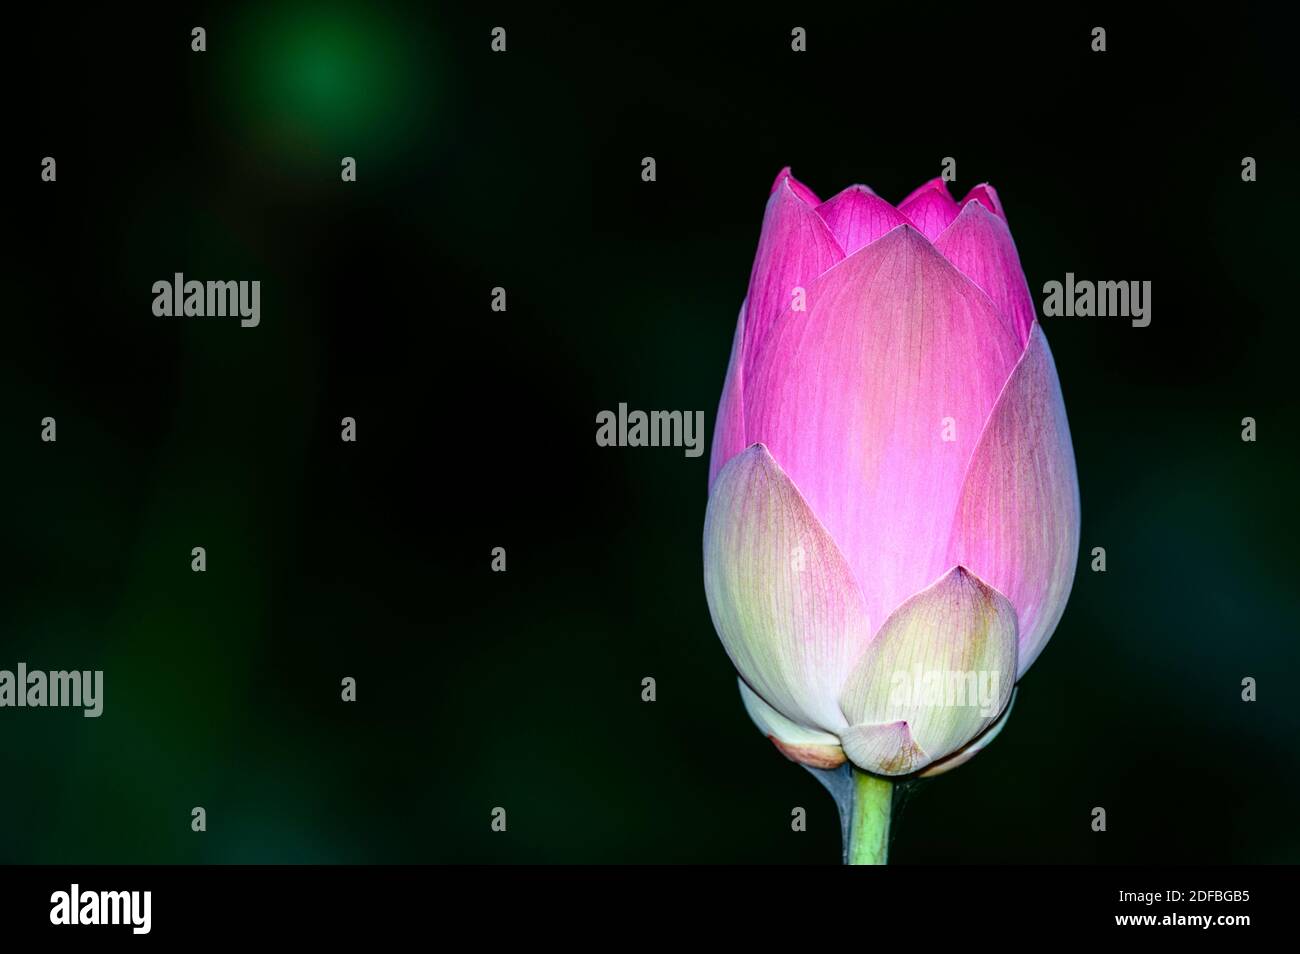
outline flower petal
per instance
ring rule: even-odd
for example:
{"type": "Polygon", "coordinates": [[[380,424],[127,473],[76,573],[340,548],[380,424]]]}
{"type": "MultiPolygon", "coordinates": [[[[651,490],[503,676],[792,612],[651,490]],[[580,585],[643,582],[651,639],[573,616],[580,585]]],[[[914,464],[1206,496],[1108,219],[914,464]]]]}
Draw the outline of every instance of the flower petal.
{"type": "Polygon", "coordinates": [[[1012,236],[1004,221],[978,202],[970,202],[935,242],[935,247],[951,262],[986,293],[1015,329],[1019,341],[1022,345],[1026,342],[1035,319],[1035,309],[1012,236]]]}
{"type": "Polygon", "coordinates": [[[949,195],[947,183],[940,177],[936,177],[929,180],[911,192],[899,205],[901,206],[910,202],[928,191],[937,190],[949,195]]]}
{"type": "Polygon", "coordinates": [[[901,226],[841,262],[809,286],[807,313],[786,312],[756,364],[747,365],[744,392],[746,439],[765,443],[847,558],[862,589],[869,617],[877,621],[948,568],[945,550],[962,479],[981,430],[1022,350],[986,295],[965,278],[910,226],[901,226]]]}
{"type": "Polygon", "coordinates": [[[920,769],[957,751],[991,725],[1006,707],[1016,679],[1016,611],[1005,597],[959,565],[929,587],[905,602],[885,621],[844,686],[840,702],[851,727],[840,733],[845,754],[861,769],[879,774],[897,775],[920,769]]]}
{"type": "Polygon", "coordinates": [[[1003,207],[995,190],[992,186],[985,182],[974,187],[962,200],[961,205],[963,209],[972,202],[979,202],[989,211],[1006,222],[1006,217],[1003,207]]]}
{"type": "Polygon", "coordinates": [[[794,177],[790,166],[785,166],[777,176],[769,192],[770,195],[787,182],[792,190],[811,207],[815,207],[822,202],[815,193],[806,185],[794,177]]]}
{"type": "Polygon", "coordinates": [[[1040,325],[1034,323],[1026,349],[988,421],[965,477],[948,550],[948,559],[965,565],[1008,597],[1017,610],[1020,632],[1018,677],[1032,664],[1059,622],[1072,586],[1079,547],[1080,505],[1074,456],[1065,408],[1053,359],[1040,325]]]}
{"type": "Polygon", "coordinates": [[[899,225],[908,224],[908,219],[891,205],[876,195],[865,186],[855,185],[846,189],[817,207],[817,211],[834,235],[839,245],[846,255],[850,254],[881,237],[899,225]]]}
{"type": "Polygon", "coordinates": [[[745,439],[743,393],[743,342],[746,306],[743,302],[738,318],[714,431],[709,470],[709,487],[711,488],[717,474],[725,463],[747,446],[745,439]]]}
{"type": "Polygon", "coordinates": [[[862,598],[848,565],[797,489],[763,445],[754,445],[732,459],[720,472],[710,495],[704,530],[705,589],[714,625],[735,667],[753,690],[786,718],[802,726],[832,733],[846,725],[837,700],[842,683],[871,636],[862,598]]]}
{"type": "Polygon", "coordinates": [[[787,719],[755,693],[740,679],[739,684],[743,703],[747,712],[760,731],[788,758],[798,763],[821,769],[832,769],[844,764],[846,758],[836,736],[801,726],[787,719]]]}
{"type": "Polygon", "coordinates": [[[886,723],[854,725],[842,732],[842,744],[848,758],[861,769],[881,775],[895,776],[908,774],[931,763],[932,759],[914,740],[907,722],[902,720],[886,723]]]}
{"type": "Polygon", "coordinates": [[[794,180],[788,174],[778,184],[768,201],[748,291],[744,355],[746,368],[752,364],[753,356],[761,350],[770,327],[791,305],[795,287],[807,288],[816,277],[844,257],[830,230],[812,206],[796,192],[794,180]]]}
{"type": "Polygon", "coordinates": [[[993,724],[971,742],[952,755],[931,765],[920,773],[920,777],[936,777],[964,764],[985,748],[998,736],[1009,720],[1018,692],[1018,688],[1013,688],[1011,696],[1004,711],[993,724]]]}
{"type": "Polygon", "coordinates": [[[948,191],[945,183],[940,180],[933,180],[929,187],[923,187],[898,206],[898,211],[906,216],[930,241],[934,241],[952,222],[957,216],[960,210],[948,191]]]}

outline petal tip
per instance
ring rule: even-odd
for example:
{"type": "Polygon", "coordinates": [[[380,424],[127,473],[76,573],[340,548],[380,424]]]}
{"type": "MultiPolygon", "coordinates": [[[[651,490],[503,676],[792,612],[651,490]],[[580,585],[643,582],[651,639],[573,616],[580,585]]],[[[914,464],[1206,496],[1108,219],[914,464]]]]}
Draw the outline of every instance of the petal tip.
{"type": "Polygon", "coordinates": [[[789,760],[812,768],[830,770],[838,768],[848,760],[840,746],[813,744],[793,744],[784,742],[774,735],[768,734],[768,738],[778,750],[789,760]]]}
{"type": "Polygon", "coordinates": [[[775,192],[792,174],[791,166],[785,165],[778,173],[774,179],[770,188],[769,194],[775,192]]]}
{"type": "Polygon", "coordinates": [[[842,732],[842,744],[847,757],[860,769],[874,774],[892,777],[908,775],[929,765],[933,760],[913,737],[909,723],[905,719],[891,722],[867,725],[861,724],[852,726],[842,732]]]}
{"type": "Polygon", "coordinates": [[[1006,222],[1006,215],[997,192],[991,184],[986,182],[978,184],[969,191],[962,201],[963,210],[969,204],[976,203],[982,206],[995,216],[1006,222]]]}
{"type": "Polygon", "coordinates": [[[820,200],[812,189],[803,183],[793,175],[791,167],[787,165],[783,167],[774,180],[769,191],[769,197],[783,187],[808,206],[815,207],[820,204],[820,200]]]}
{"type": "Polygon", "coordinates": [[[931,191],[939,191],[952,202],[952,197],[948,187],[948,183],[941,177],[935,177],[910,192],[897,206],[900,207],[914,200],[925,193],[931,191]]]}

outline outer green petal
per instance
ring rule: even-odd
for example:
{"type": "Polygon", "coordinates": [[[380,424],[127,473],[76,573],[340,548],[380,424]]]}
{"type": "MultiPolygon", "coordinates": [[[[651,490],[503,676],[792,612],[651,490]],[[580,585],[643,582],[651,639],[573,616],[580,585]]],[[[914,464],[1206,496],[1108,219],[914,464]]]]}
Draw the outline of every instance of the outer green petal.
{"type": "Polygon", "coordinates": [[[860,768],[879,775],[895,776],[908,774],[930,763],[931,758],[917,743],[912,735],[907,721],[897,721],[855,725],[846,730],[842,737],[842,745],[850,759],[860,768]]]}
{"type": "Polygon", "coordinates": [[[1015,611],[1008,600],[960,565],[898,607],[883,624],[846,683],[840,701],[851,726],[840,733],[842,746],[849,758],[863,770],[885,775],[901,775],[916,771],[959,750],[995,721],[1011,697],[1016,675],[1017,627],[1015,611]]]}
{"type": "Polygon", "coordinates": [[[998,736],[1009,720],[1018,690],[1016,689],[1001,716],[980,736],[953,755],[932,764],[920,773],[920,777],[935,777],[964,764],[985,748],[998,736]]]}
{"type": "Polygon", "coordinates": [[[704,528],[705,589],[715,628],[741,677],[769,705],[796,724],[834,734],[847,724],[838,702],[841,688],[871,636],[861,593],[846,560],[794,485],[762,444],[755,444],[729,461],[719,474],[711,492],[704,528]]]}
{"type": "Polygon", "coordinates": [[[836,736],[799,725],[787,719],[765,702],[745,684],[743,680],[738,680],[743,703],[747,712],[758,728],[785,755],[793,761],[816,768],[832,769],[844,764],[846,758],[836,736]]]}

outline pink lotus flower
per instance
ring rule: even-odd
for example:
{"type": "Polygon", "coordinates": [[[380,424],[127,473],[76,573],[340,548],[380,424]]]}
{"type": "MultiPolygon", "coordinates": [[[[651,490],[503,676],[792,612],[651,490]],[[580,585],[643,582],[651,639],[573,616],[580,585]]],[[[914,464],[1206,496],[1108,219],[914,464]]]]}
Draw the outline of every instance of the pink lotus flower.
{"type": "Polygon", "coordinates": [[[748,291],[737,325],[714,437],[704,541],[705,586],[714,625],[741,678],[743,702],[756,724],[787,756],[811,767],[834,768],[847,760],[864,772],[885,777],[946,770],[977,752],[1005,724],[1014,685],[1039,655],[1060,619],[1071,588],[1078,551],[1080,510],[1075,463],[1059,382],[998,196],[990,186],[978,185],[958,204],[936,178],[894,207],[863,186],[852,186],[823,203],[786,170],[778,176],[768,202],[748,291]]]}

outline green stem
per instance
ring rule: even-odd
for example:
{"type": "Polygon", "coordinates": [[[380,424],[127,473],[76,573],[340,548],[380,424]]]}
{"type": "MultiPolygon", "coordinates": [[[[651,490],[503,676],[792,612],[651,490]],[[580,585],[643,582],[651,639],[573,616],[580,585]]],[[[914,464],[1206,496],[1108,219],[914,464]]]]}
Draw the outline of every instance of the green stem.
{"type": "Polygon", "coordinates": [[[845,837],[844,862],[851,865],[886,864],[894,785],[887,779],[861,772],[854,768],[852,774],[851,811],[845,837]]]}

